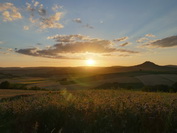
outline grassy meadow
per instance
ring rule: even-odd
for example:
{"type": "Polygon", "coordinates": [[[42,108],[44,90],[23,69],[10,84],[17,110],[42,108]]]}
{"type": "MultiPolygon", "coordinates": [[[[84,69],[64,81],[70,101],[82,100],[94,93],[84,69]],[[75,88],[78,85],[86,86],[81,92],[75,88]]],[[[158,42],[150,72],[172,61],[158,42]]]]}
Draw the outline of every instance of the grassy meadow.
{"type": "Polygon", "coordinates": [[[19,97],[15,99],[11,99],[1,100],[0,105],[0,131],[3,133],[72,133],[139,133],[165,133],[167,132],[172,133],[177,131],[177,93],[157,93],[136,91],[124,90],[78,90],[65,90],[61,90],[61,91],[42,93],[34,95],[30,95],[25,97],[19,97]]]}

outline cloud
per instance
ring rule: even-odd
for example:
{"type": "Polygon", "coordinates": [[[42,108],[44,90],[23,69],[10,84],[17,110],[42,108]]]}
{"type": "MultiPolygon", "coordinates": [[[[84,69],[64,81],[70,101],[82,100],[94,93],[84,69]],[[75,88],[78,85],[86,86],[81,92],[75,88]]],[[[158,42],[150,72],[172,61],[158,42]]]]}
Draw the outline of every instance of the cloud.
{"type": "Polygon", "coordinates": [[[154,41],[151,43],[146,44],[143,46],[157,47],[165,48],[166,47],[173,47],[177,46],[177,36],[169,36],[171,37],[167,37],[159,40],[154,41]]]}
{"type": "MultiPolygon", "coordinates": [[[[45,8],[44,10],[43,4],[40,4],[37,9],[39,15],[42,16],[46,16],[47,14],[47,12],[45,8]]],[[[34,6],[35,6],[35,5],[34,4],[34,6]]]]}
{"type": "Polygon", "coordinates": [[[53,5],[52,9],[54,12],[58,12],[58,9],[62,9],[64,7],[56,4],[54,5],[53,5]]]}
{"type": "MultiPolygon", "coordinates": [[[[72,20],[74,21],[72,22],[80,23],[81,25],[82,21],[80,18],[76,18],[72,20]]],[[[88,24],[85,24],[82,26],[90,29],[93,29],[94,27],[88,24]]]]}
{"type": "Polygon", "coordinates": [[[102,56],[112,56],[114,55],[107,53],[109,54],[102,54],[102,56]]]}
{"type": "Polygon", "coordinates": [[[145,37],[141,37],[143,38],[139,38],[139,39],[135,41],[138,43],[143,43],[149,41],[149,39],[145,37]]]}
{"type": "Polygon", "coordinates": [[[29,26],[24,26],[23,29],[25,30],[29,30],[29,26]]]}
{"type": "Polygon", "coordinates": [[[36,45],[43,45],[41,43],[37,43],[36,45]]]}
{"type": "Polygon", "coordinates": [[[155,35],[151,34],[147,34],[144,36],[149,37],[154,37],[152,38],[157,37],[155,35]]]}
{"type": "Polygon", "coordinates": [[[72,20],[77,23],[82,23],[82,20],[80,18],[76,18],[72,20]]]}
{"type": "Polygon", "coordinates": [[[123,37],[115,39],[113,41],[117,42],[124,41],[125,41],[129,38],[127,37],[123,37]]]}
{"type": "Polygon", "coordinates": [[[103,24],[104,23],[101,19],[100,23],[103,24]]]}
{"type": "Polygon", "coordinates": [[[118,56],[127,57],[131,55],[125,54],[121,54],[118,56]]]}
{"type": "Polygon", "coordinates": [[[6,21],[4,22],[9,21],[13,21],[19,19],[23,18],[22,17],[21,13],[20,13],[18,8],[16,7],[11,3],[0,3],[0,11],[3,17],[3,21],[6,21]]]}
{"type": "Polygon", "coordinates": [[[31,16],[34,16],[34,12],[36,9],[35,8],[37,7],[31,7],[33,6],[29,3],[26,3],[26,10],[29,11],[31,16]]]}
{"type": "Polygon", "coordinates": [[[7,51],[9,52],[13,52],[14,50],[12,48],[8,48],[7,51]]]}
{"type": "MultiPolygon", "coordinates": [[[[90,37],[78,34],[74,35],[57,35],[48,37],[47,39],[52,39],[56,41],[56,44],[52,45],[54,46],[47,47],[43,49],[33,48],[22,49],[15,51],[18,53],[34,56],[44,57],[49,58],[58,58],[69,59],[69,57],[65,57],[65,55],[70,54],[70,57],[74,58],[75,57],[72,55],[77,55],[87,53],[106,54],[116,53],[120,53],[133,54],[138,53],[140,52],[129,50],[116,48],[112,41],[108,40],[104,40],[96,38],[90,38],[90,37]]],[[[83,57],[79,56],[78,59],[80,59],[83,57]]]]}
{"type": "Polygon", "coordinates": [[[60,12],[55,13],[54,15],[47,18],[41,18],[41,22],[39,24],[41,29],[54,28],[58,28],[59,29],[65,27],[61,24],[57,22],[60,20],[62,13],[60,12]]]}
{"type": "Polygon", "coordinates": [[[42,7],[38,9],[38,12],[40,16],[45,16],[46,14],[46,10],[42,7]]]}
{"type": "Polygon", "coordinates": [[[0,51],[0,55],[1,54],[7,55],[11,53],[9,53],[0,51]]]}
{"type": "Polygon", "coordinates": [[[27,10],[30,14],[29,21],[34,24],[38,26],[41,29],[55,28],[58,29],[65,27],[60,23],[59,22],[63,13],[61,12],[56,12],[52,15],[47,15],[47,11],[44,7],[43,4],[38,3],[40,2],[34,1],[33,0],[32,4],[28,3],[26,3],[26,8],[27,10]]]}
{"type": "Polygon", "coordinates": [[[45,46],[46,49],[49,49],[53,46],[47,45],[49,46],[45,46]]]}
{"type": "Polygon", "coordinates": [[[6,42],[0,41],[0,44],[4,44],[6,42]]]}
{"type": "Polygon", "coordinates": [[[57,42],[65,43],[66,42],[71,42],[80,41],[91,40],[93,39],[88,36],[84,36],[79,34],[71,35],[58,35],[58,34],[54,36],[50,36],[46,38],[49,39],[53,39],[57,42]]]}
{"type": "Polygon", "coordinates": [[[38,3],[40,2],[36,1],[35,0],[34,7],[36,7],[40,4],[38,3]]]}
{"type": "Polygon", "coordinates": [[[91,37],[78,34],[74,34],[76,35],[57,35],[48,37],[47,39],[54,39],[59,44],[55,44],[53,49],[51,50],[56,50],[57,48],[58,52],[65,53],[84,53],[86,52],[101,53],[120,52],[134,53],[138,53],[137,52],[129,50],[121,49],[117,49],[119,48],[114,47],[113,42],[109,40],[104,40],[97,38],[91,38],[91,37]]]}
{"type": "Polygon", "coordinates": [[[153,41],[149,38],[155,38],[156,36],[152,34],[146,34],[145,36],[140,38],[137,40],[135,41],[138,43],[149,43],[153,41]]]}
{"type": "Polygon", "coordinates": [[[94,27],[88,24],[87,24],[83,26],[90,29],[94,29],[94,27]]]}
{"type": "Polygon", "coordinates": [[[25,48],[27,49],[22,49],[16,50],[16,52],[21,54],[33,56],[40,57],[48,58],[57,59],[83,59],[81,58],[76,58],[72,57],[74,58],[71,57],[63,56],[56,53],[52,53],[49,51],[45,50],[41,50],[37,48],[25,48]]]}
{"type": "Polygon", "coordinates": [[[26,4],[26,10],[30,12],[30,15],[34,17],[34,14],[37,13],[38,13],[39,16],[45,16],[47,12],[46,9],[45,10],[43,4],[38,3],[40,2],[34,1],[33,4],[27,3],[26,4]]]}
{"type": "Polygon", "coordinates": [[[125,43],[119,45],[122,47],[126,46],[132,43],[129,42],[125,42],[125,43]]]}

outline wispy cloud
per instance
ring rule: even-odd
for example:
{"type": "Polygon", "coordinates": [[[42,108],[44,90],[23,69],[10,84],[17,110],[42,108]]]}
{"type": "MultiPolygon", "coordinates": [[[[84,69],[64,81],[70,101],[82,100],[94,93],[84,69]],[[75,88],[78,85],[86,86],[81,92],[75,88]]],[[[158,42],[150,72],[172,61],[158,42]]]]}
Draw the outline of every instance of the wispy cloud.
{"type": "Polygon", "coordinates": [[[19,19],[23,18],[22,17],[21,13],[20,13],[18,8],[13,5],[15,4],[11,3],[0,3],[0,11],[3,17],[3,21],[6,21],[4,22],[9,21],[13,21],[19,19]]]}
{"type": "Polygon", "coordinates": [[[34,2],[34,7],[37,7],[39,4],[39,2],[37,1],[34,2]]]}
{"type": "Polygon", "coordinates": [[[23,29],[25,30],[29,30],[29,26],[24,26],[23,29]]]}
{"type": "Polygon", "coordinates": [[[26,10],[30,12],[30,15],[34,17],[37,12],[39,14],[37,15],[44,16],[45,16],[47,12],[46,9],[45,10],[43,4],[40,4],[40,3],[36,1],[31,4],[29,3],[26,3],[26,10]]]}
{"type": "MultiPolygon", "coordinates": [[[[73,19],[73,23],[74,22],[81,24],[83,23],[81,19],[82,18],[77,18],[73,19]]],[[[82,26],[90,29],[94,29],[95,28],[91,25],[89,24],[85,24],[82,26]]]]}
{"type": "Polygon", "coordinates": [[[54,45],[47,48],[42,49],[34,48],[30,48],[22,49],[15,51],[18,53],[34,56],[37,56],[51,58],[56,58],[67,59],[75,57],[71,55],[79,54],[88,53],[91,53],[104,54],[119,53],[134,54],[139,52],[131,50],[123,49],[116,48],[114,44],[113,46],[113,41],[100,39],[98,38],[91,38],[91,37],[78,34],[74,35],[57,35],[48,37],[48,39],[54,39],[57,43],[54,45]],[[70,57],[65,57],[66,54],[70,54],[70,57]]]}
{"type": "Polygon", "coordinates": [[[43,45],[41,43],[37,43],[36,45],[43,45]]]}
{"type": "Polygon", "coordinates": [[[177,46],[177,36],[172,36],[168,37],[158,40],[151,42],[153,43],[148,43],[143,46],[155,47],[164,48],[170,47],[174,47],[177,46]]]}
{"type": "Polygon", "coordinates": [[[101,19],[100,22],[102,25],[104,23],[101,19]]]}
{"type": "Polygon", "coordinates": [[[151,34],[147,34],[144,36],[149,37],[154,37],[152,38],[157,37],[155,35],[151,34]]]}
{"type": "Polygon", "coordinates": [[[65,43],[66,42],[71,42],[84,41],[87,40],[85,41],[91,40],[93,39],[88,36],[84,36],[79,34],[71,35],[57,35],[59,34],[56,35],[47,37],[47,39],[53,39],[57,42],[65,43]]]}
{"type": "Polygon", "coordinates": [[[56,4],[54,4],[52,8],[52,9],[54,12],[58,12],[58,10],[63,8],[63,6],[56,4]]]}
{"type": "Polygon", "coordinates": [[[0,46],[0,54],[7,55],[12,54],[10,53],[14,52],[14,49],[10,48],[1,48],[0,46]]]}
{"type": "Polygon", "coordinates": [[[119,54],[119,56],[123,57],[127,57],[131,55],[126,54],[119,54]]]}
{"type": "Polygon", "coordinates": [[[135,41],[138,43],[148,43],[152,41],[151,37],[152,38],[155,38],[156,36],[152,34],[147,34],[137,40],[135,41]]]}
{"type": "Polygon", "coordinates": [[[115,39],[113,41],[117,42],[124,41],[125,41],[129,38],[127,37],[123,37],[115,39]]]}
{"type": "Polygon", "coordinates": [[[0,44],[4,44],[6,42],[0,41],[0,44]]]}
{"type": "Polygon", "coordinates": [[[13,52],[14,50],[12,48],[8,48],[7,51],[9,52],[13,52]]]}
{"type": "Polygon", "coordinates": [[[82,23],[82,20],[80,18],[76,18],[72,20],[77,23],[82,23]]]}
{"type": "Polygon", "coordinates": [[[149,39],[145,37],[141,37],[143,38],[139,38],[139,39],[135,41],[138,43],[143,43],[149,41],[149,39]]]}
{"type": "Polygon", "coordinates": [[[119,45],[122,47],[126,46],[131,44],[131,42],[126,42],[122,44],[119,45]]]}
{"type": "Polygon", "coordinates": [[[87,24],[83,26],[90,29],[94,29],[94,27],[88,24],[87,24]]]}

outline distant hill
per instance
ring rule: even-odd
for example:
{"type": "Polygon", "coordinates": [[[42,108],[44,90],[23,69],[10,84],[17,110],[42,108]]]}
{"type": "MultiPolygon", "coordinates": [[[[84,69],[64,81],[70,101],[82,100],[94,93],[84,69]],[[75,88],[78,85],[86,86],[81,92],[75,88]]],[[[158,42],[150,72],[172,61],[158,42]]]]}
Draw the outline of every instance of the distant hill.
{"type": "Polygon", "coordinates": [[[144,62],[144,63],[133,66],[119,68],[121,69],[118,71],[122,72],[121,71],[127,72],[134,71],[164,71],[162,72],[167,71],[177,71],[177,69],[175,68],[170,67],[166,66],[161,66],[149,61],[148,61],[144,62]]]}
{"type": "Polygon", "coordinates": [[[148,61],[145,62],[141,64],[135,66],[142,67],[158,67],[160,66],[155,64],[155,63],[148,61]]]}
{"type": "Polygon", "coordinates": [[[170,68],[165,66],[160,66],[152,62],[148,61],[144,62],[144,63],[131,67],[137,69],[144,71],[142,70],[151,71],[172,71],[170,70],[174,71],[170,68]]]}
{"type": "Polygon", "coordinates": [[[173,72],[177,73],[177,67],[165,66],[160,66],[152,62],[148,61],[144,62],[144,63],[133,66],[122,66],[104,67],[34,67],[16,68],[0,68],[0,75],[5,74],[9,74],[17,76],[24,76],[47,77],[51,77],[55,76],[60,77],[70,76],[79,77],[90,76],[94,75],[107,74],[113,74],[125,72],[135,72],[140,71],[144,72],[144,71],[163,72],[173,72]]]}
{"type": "Polygon", "coordinates": [[[177,65],[165,65],[168,67],[177,68],[177,65]]]}

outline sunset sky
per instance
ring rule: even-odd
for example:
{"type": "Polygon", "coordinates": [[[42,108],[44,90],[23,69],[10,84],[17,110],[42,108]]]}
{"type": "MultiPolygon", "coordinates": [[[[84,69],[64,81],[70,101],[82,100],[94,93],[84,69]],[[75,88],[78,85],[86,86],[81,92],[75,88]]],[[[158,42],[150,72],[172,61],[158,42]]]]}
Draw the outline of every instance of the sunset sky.
{"type": "Polygon", "coordinates": [[[167,65],[172,64],[177,65],[177,0],[39,0],[0,0],[0,67],[24,67],[47,66],[52,66],[56,67],[63,66],[83,66],[88,65],[88,61],[93,60],[95,66],[125,66],[138,64],[148,60],[160,65],[167,65]]]}

